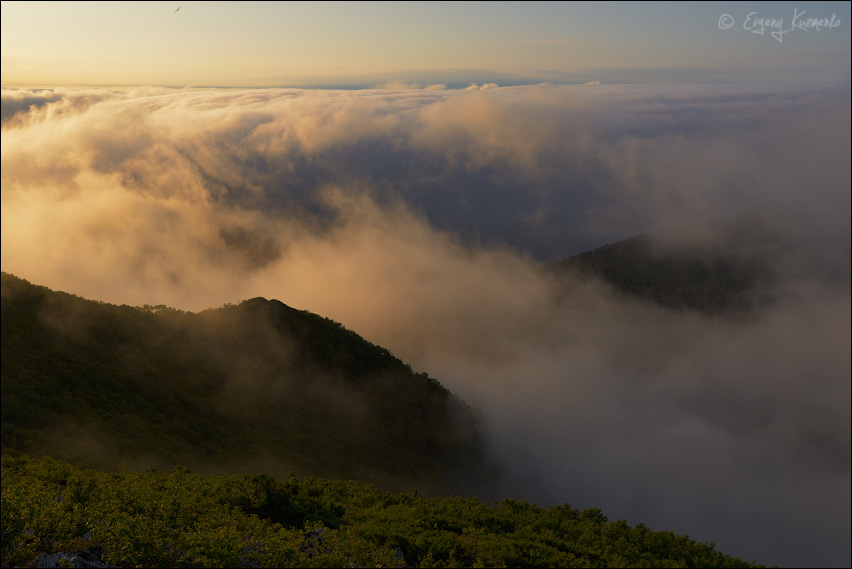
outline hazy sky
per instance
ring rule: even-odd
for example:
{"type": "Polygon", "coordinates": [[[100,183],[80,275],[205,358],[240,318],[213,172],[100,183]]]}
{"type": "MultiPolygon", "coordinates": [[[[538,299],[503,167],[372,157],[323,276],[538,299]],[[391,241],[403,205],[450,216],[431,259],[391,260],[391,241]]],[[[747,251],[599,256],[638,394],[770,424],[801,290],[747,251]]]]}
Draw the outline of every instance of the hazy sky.
{"type": "Polygon", "coordinates": [[[852,444],[850,440],[850,284],[852,267],[849,3],[606,4],[54,3],[2,3],[1,269],[40,285],[115,304],[163,304],[194,311],[263,295],[332,318],[436,378],[485,413],[493,453],[507,465],[505,495],[547,504],[601,507],[606,515],[715,542],[721,551],[771,565],[850,566],[852,444]],[[557,298],[541,264],[648,231],[664,249],[723,247],[733,255],[759,255],[774,271],[773,303],[743,318],[713,318],[623,299],[601,283],[562,282],[569,292],[557,298]],[[835,24],[817,29],[790,28],[802,11],[835,24]],[[752,33],[759,17],[782,19],[777,36],[752,33]]]}
{"type": "Polygon", "coordinates": [[[836,81],[849,76],[850,5],[844,2],[787,3],[524,3],[142,2],[2,2],[2,84],[7,85],[74,85],[269,86],[362,86],[393,81],[466,85],[468,81],[496,82],[502,85],[535,82],[608,82],[753,80],[836,81]],[[813,18],[832,20],[834,24],[803,30],[803,21],[813,18]],[[781,20],[779,27],[763,26],[764,34],[757,34],[760,18],[781,20]]]}

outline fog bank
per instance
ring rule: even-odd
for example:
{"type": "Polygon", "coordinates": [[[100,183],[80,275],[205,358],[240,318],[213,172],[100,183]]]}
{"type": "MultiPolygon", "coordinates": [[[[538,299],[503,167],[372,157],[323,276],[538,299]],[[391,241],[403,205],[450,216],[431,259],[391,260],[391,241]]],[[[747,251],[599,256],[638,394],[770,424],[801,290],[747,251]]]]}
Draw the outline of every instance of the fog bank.
{"type": "Polygon", "coordinates": [[[38,284],[117,304],[164,304],[194,311],[261,295],[332,318],[445,384],[486,414],[492,450],[505,464],[505,495],[540,503],[602,508],[609,517],[715,542],[721,551],[769,565],[850,565],[850,118],[848,86],[818,90],[787,90],[756,85],[538,86],[468,90],[386,89],[355,91],[138,89],[25,91],[2,90],[2,269],[38,284]],[[772,305],[742,318],[714,318],[623,299],[602,283],[563,281],[570,293],[558,298],[540,264],[647,231],[662,249],[713,246],[747,249],[767,259],[776,274],[772,305]],[[755,228],[758,239],[732,239],[731,227],[755,228]]]}

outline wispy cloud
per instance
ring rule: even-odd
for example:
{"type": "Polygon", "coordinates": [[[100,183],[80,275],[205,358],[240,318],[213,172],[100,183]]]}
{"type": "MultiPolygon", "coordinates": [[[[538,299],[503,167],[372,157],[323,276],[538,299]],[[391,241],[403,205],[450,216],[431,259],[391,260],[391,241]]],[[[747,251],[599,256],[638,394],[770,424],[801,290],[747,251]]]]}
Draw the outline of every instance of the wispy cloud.
{"type": "Polygon", "coordinates": [[[496,89],[500,86],[496,83],[484,83],[480,85],[475,83],[470,83],[464,90],[485,90],[496,89]]]}
{"type": "Polygon", "coordinates": [[[424,84],[417,82],[410,83],[403,81],[390,81],[375,86],[374,89],[397,90],[416,90],[439,91],[447,88],[446,84],[437,83],[424,85],[424,84]]]}

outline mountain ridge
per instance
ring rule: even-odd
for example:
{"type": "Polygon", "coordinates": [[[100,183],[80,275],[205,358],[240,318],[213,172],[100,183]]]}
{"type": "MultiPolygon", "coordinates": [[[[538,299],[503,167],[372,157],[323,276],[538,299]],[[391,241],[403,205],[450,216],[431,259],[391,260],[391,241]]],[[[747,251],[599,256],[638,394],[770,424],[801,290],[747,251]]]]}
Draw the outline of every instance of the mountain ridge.
{"type": "Polygon", "coordinates": [[[167,308],[117,306],[54,292],[3,272],[2,279],[2,447],[51,455],[93,467],[99,454],[113,454],[117,465],[136,467],[188,463],[201,470],[231,468],[240,463],[268,469],[365,480],[388,488],[405,489],[412,484],[424,489],[465,491],[471,471],[485,477],[481,416],[430,376],[416,373],[387,350],[369,342],[334,321],[260,297],[195,314],[167,308]]]}
{"type": "Polygon", "coordinates": [[[639,235],[611,243],[583,253],[549,263],[544,266],[544,273],[558,279],[567,274],[583,279],[598,278],[609,285],[622,296],[656,303],[664,308],[676,310],[690,310],[713,315],[748,311],[754,308],[770,304],[773,300],[769,291],[776,278],[768,263],[753,249],[744,246],[741,250],[733,246],[665,248],[657,247],[650,235],[639,235]]]}

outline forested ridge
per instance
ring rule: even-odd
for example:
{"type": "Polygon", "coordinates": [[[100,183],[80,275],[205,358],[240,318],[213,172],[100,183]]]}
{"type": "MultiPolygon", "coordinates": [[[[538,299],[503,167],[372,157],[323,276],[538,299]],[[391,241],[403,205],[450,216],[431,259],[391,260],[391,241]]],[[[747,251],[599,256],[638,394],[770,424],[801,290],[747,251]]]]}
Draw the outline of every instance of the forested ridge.
{"type": "Polygon", "coordinates": [[[385,349],[372,344],[329,319],[260,298],[195,314],[162,307],[114,306],[39,287],[5,273],[2,277],[2,448],[53,456],[91,467],[170,467],[181,463],[210,472],[240,472],[259,469],[279,474],[289,472],[372,481],[386,489],[421,489],[461,493],[490,476],[484,462],[480,420],[476,412],[428,375],[416,373],[385,349]]]}

